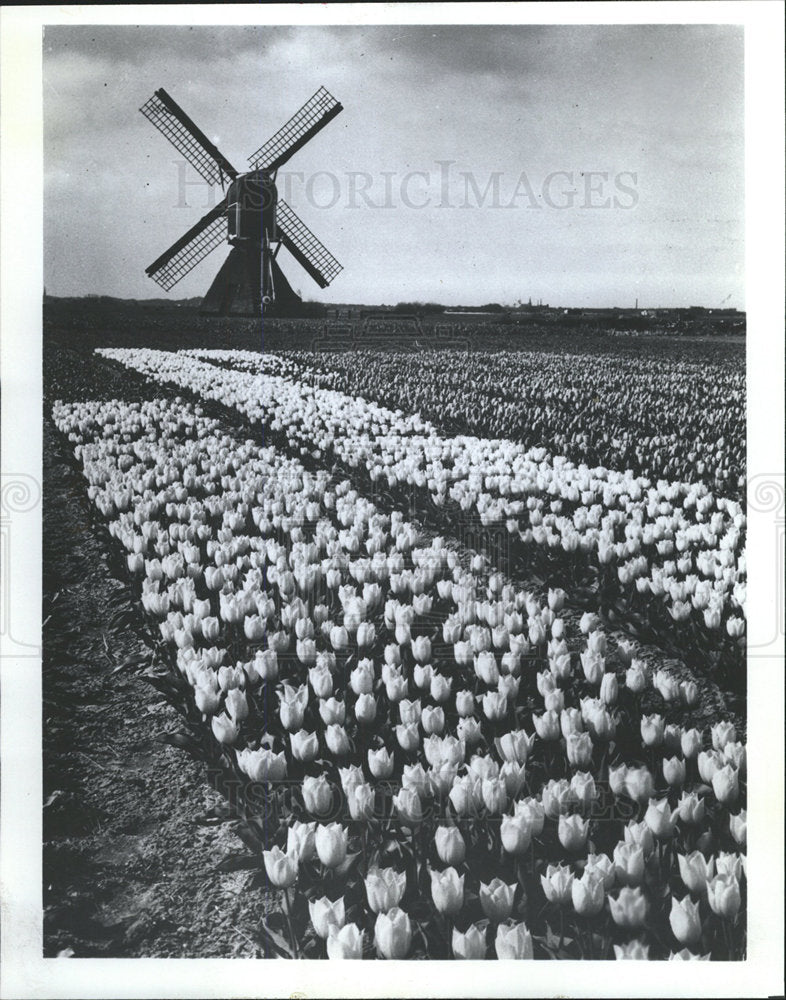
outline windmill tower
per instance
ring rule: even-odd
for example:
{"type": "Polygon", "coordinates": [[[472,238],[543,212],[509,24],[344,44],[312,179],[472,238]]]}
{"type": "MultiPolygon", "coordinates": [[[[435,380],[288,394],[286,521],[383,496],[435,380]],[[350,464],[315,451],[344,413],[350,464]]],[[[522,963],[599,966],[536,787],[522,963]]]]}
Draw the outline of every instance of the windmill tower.
{"type": "Polygon", "coordinates": [[[277,170],[344,109],[322,86],[272,137],[247,159],[252,169],[240,174],[166,92],[160,88],[140,110],[209,184],[221,184],[223,199],[145,270],[167,292],[225,240],[233,247],[202,302],[202,313],[224,315],[258,315],[265,311],[284,311],[300,302],[276,260],[283,245],[321,288],[327,287],[343,268],[278,194],[275,183],[277,170]]]}

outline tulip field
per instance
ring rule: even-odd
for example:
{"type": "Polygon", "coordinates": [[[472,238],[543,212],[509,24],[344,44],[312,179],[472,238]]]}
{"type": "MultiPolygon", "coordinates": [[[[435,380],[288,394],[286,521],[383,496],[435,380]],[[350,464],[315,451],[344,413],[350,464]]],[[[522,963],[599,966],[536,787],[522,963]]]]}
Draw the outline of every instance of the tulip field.
{"type": "Polygon", "coordinates": [[[224,869],[254,873],[248,891],[276,891],[278,901],[257,931],[260,953],[270,957],[350,959],[563,959],[742,960],[746,952],[745,521],[744,370],[726,358],[714,369],[675,361],[537,351],[316,352],[98,348],[94,365],[144,381],[144,398],[57,399],[49,414],[78,472],[115,575],[126,582],[135,621],[151,649],[144,678],[179,712],[180,726],[166,738],[198,760],[227,805],[245,849],[224,861],[224,869]]]}

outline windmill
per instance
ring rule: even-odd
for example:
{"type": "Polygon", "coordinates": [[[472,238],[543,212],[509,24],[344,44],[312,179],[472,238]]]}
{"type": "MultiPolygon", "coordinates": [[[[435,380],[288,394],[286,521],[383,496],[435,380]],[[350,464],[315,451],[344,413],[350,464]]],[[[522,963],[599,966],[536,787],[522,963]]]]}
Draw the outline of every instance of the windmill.
{"type": "Polygon", "coordinates": [[[277,254],[283,245],[320,287],[327,287],[343,268],[278,194],[275,182],[278,169],[344,109],[322,86],[289,121],[248,158],[250,170],[240,174],[168,94],[160,88],[140,110],[209,184],[221,184],[223,199],[145,270],[167,292],[225,240],[233,247],[202,302],[202,313],[258,315],[264,310],[284,310],[301,302],[277,263],[277,254]]]}

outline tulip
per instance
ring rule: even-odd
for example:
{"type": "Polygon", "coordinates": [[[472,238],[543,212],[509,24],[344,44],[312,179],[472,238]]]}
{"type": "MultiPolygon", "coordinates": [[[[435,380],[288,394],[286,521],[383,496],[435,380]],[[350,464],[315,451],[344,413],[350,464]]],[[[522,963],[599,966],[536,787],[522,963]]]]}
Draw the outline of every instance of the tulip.
{"type": "Polygon", "coordinates": [[[327,726],[325,732],[325,737],[328,748],[334,756],[342,756],[348,753],[350,748],[349,739],[345,729],[339,725],[333,724],[327,726]]]}
{"type": "Polygon", "coordinates": [[[346,857],[347,849],[347,832],[338,822],[325,825],[320,823],[317,827],[315,837],[316,850],[320,861],[328,868],[336,868],[342,864],[346,857]]]}
{"type": "Polygon", "coordinates": [[[339,928],[332,924],[328,926],[327,951],[329,959],[361,959],[363,948],[363,933],[356,924],[352,923],[339,928]]]}
{"type": "Polygon", "coordinates": [[[300,861],[309,861],[316,858],[315,832],[316,828],[316,822],[306,823],[294,821],[287,831],[287,854],[297,856],[300,861]]]}
{"type": "Polygon", "coordinates": [[[739,884],[737,879],[734,875],[726,874],[718,874],[707,883],[707,897],[710,907],[715,914],[725,919],[733,919],[739,911],[741,903],[739,884]]]}
{"type": "Polygon", "coordinates": [[[719,802],[725,805],[732,803],[738,798],[739,792],[739,778],[737,769],[728,764],[717,770],[712,776],[712,785],[715,796],[719,802]]]}
{"type": "Polygon", "coordinates": [[[294,884],[298,876],[298,855],[284,853],[279,847],[275,846],[270,850],[263,851],[264,863],[269,883],[277,888],[287,888],[294,884]]]}
{"type": "Polygon", "coordinates": [[[423,709],[421,717],[421,723],[426,734],[441,734],[445,726],[445,718],[443,708],[429,706],[423,709]]]}
{"type": "Polygon", "coordinates": [[[653,684],[666,702],[672,702],[677,700],[680,696],[679,682],[676,678],[662,670],[658,670],[653,676],[653,684]]]}
{"type": "Polygon", "coordinates": [[[664,734],[665,721],[661,715],[652,715],[650,716],[643,716],[640,724],[642,740],[645,746],[651,747],[659,745],[663,742],[664,734]]]}
{"type": "Polygon", "coordinates": [[[589,854],[585,866],[585,874],[589,872],[601,879],[605,893],[613,886],[615,878],[615,871],[613,861],[605,854],[589,854]]]}
{"type": "Polygon", "coordinates": [[[464,876],[459,876],[455,868],[449,867],[442,872],[430,871],[432,899],[435,907],[439,913],[452,917],[459,913],[463,906],[464,882],[464,876]]]}
{"type": "Polygon", "coordinates": [[[557,819],[560,814],[568,811],[571,800],[571,788],[569,782],[565,779],[550,779],[541,791],[541,798],[545,814],[552,819],[557,819]]]}
{"type": "Polygon", "coordinates": [[[504,718],[507,712],[507,697],[497,692],[488,692],[483,695],[482,701],[484,713],[488,719],[493,721],[504,718]]]}
{"type": "Polygon", "coordinates": [[[696,955],[690,952],[686,947],[675,953],[670,953],[669,960],[683,961],[696,960],[710,960],[710,954],[704,955],[696,955]]]}
{"type": "Polygon", "coordinates": [[[397,811],[402,822],[409,826],[414,826],[420,823],[423,819],[423,815],[420,797],[415,789],[409,788],[402,788],[393,798],[393,803],[397,811]]]}
{"type": "Polygon", "coordinates": [[[604,907],[605,897],[604,881],[602,877],[586,870],[581,879],[574,878],[571,888],[571,896],[574,908],[579,915],[588,916],[596,916],[604,907]]]}
{"type": "Polygon", "coordinates": [[[533,798],[529,797],[515,802],[514,809],[515,815],[521,815],[525,817],[530,825],[533,836],[540,836],[543,830],[545,819],[545,811],[542,803],[533,798]]]}
{"type": "Polygon", "coordinates": [[[324,895],[319,899],[308,903],[311,922],[317,935],[323,939],[327,939],[331,927],[338,930],[344,926],[345,920],[345,908],[343,896],[333,903],[324,895]]]}
{"type": "Polygon", "coordinates": [[[480,741],[482,737],[482,732],[479,722],[474,718],[467,717],[459,719],[456,731],[457,738],[470,746],[480,741]]]}
{"type": "Polygon", "coordinates": [[[614,875],[618,882],[623,885],[634,886],[639,884],[643,881],[645,866],[644,851],[641,845],[625,842],[617,845],[614,849],[613,857],[614,875]]]}
{"type": "Polygon", "coordinates": [[[397,872],[392,868],[370,868],[365,880],[366,891],[369,907],[375,914],[384,913],[399,905],[406,889],[406,874],[397,872]]]}
{"type": "Polygon", "coordinates": [[[345,719],[346,707],[344,702],[332,697],[328,699],[320,699],[319,708],[319,713],[322,720],[326,727],[333,725],[339,726],[344,724],[345,719]]]}
{"type": "Polygon", "coordinates": [[[422,714],[422,709],[420,699],[414,700],[404,699],[399,702],[399,714],[402,725],[416,724],[420,722],[422,714]]]}
{"type": "Polygon", "coordinates": [[[429,688],[434,674],[434,669],[432,665],[426,665],[416,664],[414,670],[413,675],[415,686],[422,690],[429,688]]]}
{"type": "Polygon", "coordinates": [[[316,733],[309,733],[304,730],[301,730],[296,733],[290,734],[290,743],[292,755],[295,759],[307,762],[314,760],[318,756],[319,748],[318,738],[316,733]]]}
{"type": "Polygon", "coordinates": [[[697,703],[699,695],[699,690],[697,684],[693,681],[689,680],[680,682],[680,692],[683,703],[688,707],[692,707],[697,703]]]}
{"type": "Polygon", "coordinates": [[[743,859],[739,854],[723,852],[720,852],[716,858],[716,869],[718,875],[724,874],[732,876],[739,881],[743,873],[743,859]]]}
{"type": "Polygon", "coordinates": [[[640,664],[634,662],[626,671],[626,687],[635,694],[640,694],[645,690],[648,682],[646,673],[640,664]]]}
{"type": "Polygon", "coordinates": [[[682,728],[675,724],[667,724],[664,728],[663,749],[665,753],[675,755],[680,753],[681,747],[682,728]]]}
{"type": "Polygon", "coordinates": [[[566,739],[566,753],[569,764],[580,769],[586,769],[591,762],[592,758],[593,746],[592,741],[588,733],[570,734],[566,739]]]}
{"type": "Polygon", "coordinates": [[[222,715],[212,717],[211,726],[214,735],[218,742],[224,745],[232,745],[237,741],[239,734],[239,730],[236,722],[225,713],[220,714],[222,715]]]}
{"type": "Polygon", "coordinates": [[[450,695],[452,686],[452,680],[436,673],[431,677],[430,693],[433,700],[439,703],[446,702],[450,695]]]}
{"type": "Polygon", "coordinates": [[[596,795],[596,788],[594,780],[591,774],[587,772],[578,772],[572,776],[570,783],[570,790],[572,799],[579,805],[584,808],[589,808],[596,795]]]}
{"type": "Polygon", "coordinates": [[[367,756],[369,769],[374,778],[380,779],[384,779],[388,778],[392,775],[394,766],[394,759],[385,747],[375,750],[369,750],[367,756]]]}
{"type": "Polygon", "coordinates": [[[618,682],[615,673],[604,673],[600,687],[599,698],[604,704],[612,706],[616,703],[618,696],[618,682]]]}
{"type": "Polygon", "coordinates": [[[625,784],[629,769],[624,764],[614,768],[609,768],[609,785],[614,795],[618,796],[625,792],[625,784]]]}
{"type": "Polygon", "coordinates": [[[648,908],[647,900],[642,891],[639,887],[632,888],[627,886],[620,889],[617,898],[609,897],[609,904],[612,917],[615,923],[619,926],[634,929],[641,927],[646,919],[648,908]]]}
{"type": "Polygon", "coordinates": [[[440,826],[435,830],[434,840],[437,853],[442,862],[447,865],[454,866],[461,864],[464,860],[466,852],[466,845],[461,833],[457,827],[440,826]]]}
{"type": "Polygon", "coordinates": [[[657,800],[651,798],[644,818],[647,825],[658,839],[663,839],[671,837],[674,831],[678,810],[671,810],[667,799],[657,800]]]}
{"type": "Polygon", "coordinates": [[[713,877],[715,869],[715,861],[712,857],[708,862],[701,852],[697,850],[688,855],[678,855],[679,872],[683,882],[690,891],[697,895],[703,895],[707,890],[708,883],[713,877]]]}
{"type": "Polygon", "coordinates": [[[465,933],[461,933],[454,927],[452,931],[452,946],[453,954],[456,959],[480,960],[485,958],[487,949],[485,929],[481,928],[477,923],[472,923],[465,933]]]}
{"type": "Polygon", "coordinates": [[[247,749],[237,752],[238,767],[253,781],[260,782],[281,781],[286,775],[287,766],[284,752],[275,755],[269,748],[260,748],[255,751],[247,749]]]}
{"type": "Polygon", "coordinates": [[[496,741],[497,748],[503,760],[512,762],[522,765],[526,763],[530,748],[530,740],[524,730],[518,730],[506,733],[496,741]]]}
{"type": "Polygon", "coordinates": [[[686,760],[690,760],[697,756],[701,748],[702,742],[701,733],[695,728],[683,732],[680,739],[682,753],[686,760]]]}
{"type": "Polygon", "coordinates": [[[408,915],[397,907],[393,907],[389,912],[380,913],[376,919],[374,939],[379,956],[386,959],[400,960],[406,958],[411,945],[412,935],[412,929],[408,915]]]}
{"type": "Polygon", "coordinates": [[[625,778],[625,790],[627,795],[636,802],[641,803],[650,799],[654,793],[654,780],[652,775],[646,767],[628,769],[625,778]]]}
{"type": "Polygon", "coordinates": [[[343,792],[348,798],[353,787],[364,783],[365,779],[361,768],[355,765],[350,765],[345,768],[338,768],[339,776],[343,792]]]}
{"type": "Polygon", "coordinates": [[[558,837],[563,847],[567,850],[573,852],[579,851],[584,847],[587,837],[590,822],[575,814],[570,816],[560,815],[558,821],[558,837]]]}
{"type": "Polygon", "coordinates": [[[655,850],[655,840],[652,831],[645,821],[637,822],[629,821],[623,831],[625,843],[636,845],[641,847],[646,858],[655,850]]]}
{"type": "Polygon", "coordinates": [[[210,688],[197,685],[194,690],[195,703],[200,712],[206,715],[214,715],[219,707],[220,701],[220,693],[210,688]]]}
{"type": "Polygon", "coordinates": [[[373,788],[368,783],[359,783],[352,785],[347,795],[351,818],[355,821],[366,821],[374,817],[374,803],[375,797],[373,788]]]}
{"type": "Polygon", "coordinates": [[[323,699],[329,697],[332,693],[334,688],[332,675],[330,671],[326,666],[311,668],[308,673],[309,678],[309,682],[316,696],[323,699]]]}
{"type": "Polygon", "coordinates": [[[569,868],[561,865],[548,865],[545,875],[540,876],[542,886],[546,897],[549,902],[563,905],[572,900],[572,886],[574,877],[569,868]]]}
{"type": "Polygon", "coordinates": [[[684,823],[696,825],[703,821],[705,813],[705,808],[704,801],[695,793],[690,793],[684,791],[677,805],[680,821],[684,823]]]}
{"type": "Polygon", "coordinates": [[[355,704],[355,715],[358,722],[363,725],[370,725],[374,720],[377,713],[377,704],[372,694],[360,694],[355,704]]]}
{"type": "Polygon", "coordinates": [[[543,741],[554,741],[559,739],[561,731],[559,717],[555,711],[547,711],[541,716],[532,715],[532,718],[536,733],[543,741]]]}
{"type": "Polygon", "coordinates": [[[350,674],[350,684],[353,691],[358,696],[370,694],[373,688],[374,678],[374,670],[372,662],[364,659],[358,665],[350,674]]]}
{"type": "Polygon", "coordinates": [[[519,856],[525,853],[530,846],[533,830],[533,825],[529,816],[523,813],[519,813],[512,816],[503,816],[500,829],[502,846],[506,852],[515,856],[519,856]]]}
{"type": "Polygon", "coordinates": [[[728,743],[723,747],[722,754],[724,759],[737,768],[740,774],[744,773],[746,766],[746,748],[744,744],[740,742],[728,743]]]}
{"type": "Polygon", "coordinates": [[[719,752],[715,750],[700,752],[698,756],[698,771],[703,781],[711,785],[714,774],[723,767],[723,760],[719,752]]]}
{"type": "Polygon", "coordinates": [[[634,940],[621,945],[614,944],[615,960],[643,960],[645,961],[649,959],[649,946],[638,940],[634,940]]]}
{"type": "Polygon", "coordinates": [[[496,877],[488,884],[481,882],[479,894],[481,906],[485,916],[494,922],[499,923],[508,919],[512,912],[517,883],[508,885],[502,880],[496,877]]]}
{"type": "Polygon", "coordinates": [[[667,783],[673,787],[680,787],[684,784],[686,775],[686,763],[675,756],[667,760],[663,759],[662,765],[664,777],[667,783]]]}
{"type": "Polygon", "coordinates": [[[729,815],[729,825],[731,834],[738,845],[745,845],[747,834],[747,815],[746,810],[742,809],[738,815],[729,815]]]}
{"type": "Polygon", "coordinates": [[[498,959],[503,960],[525,960],[533,958],[533,948],[531,935],[524,923],[519,923],[511,927],[504,924],[498,925],[495,941],[495,948],[498,959]]]}
{"type": "Polygon", "coordinates": [[[456,711],[461,718],[472,716],[474,712],[475,703],[472,691],[464,690],[456,693],[455,702],[456,700],[456,711]]]}
{"type": "Polygon", "coordinates": [[[329,812],[333,803],[333,794],[331,786],[322,774],[317,777],[307,776],[303,779],[302,791],[305,808],[311,815],[323,816],[329,812]]]}
{"type": "Polygon", "coordinates": [[[402,749],[406,751],[412,751],[418,748],[420,744],[420,735],[418,727],[414,722],[406,725],[397,725],[395,729],[397,740],[402,749]]]}

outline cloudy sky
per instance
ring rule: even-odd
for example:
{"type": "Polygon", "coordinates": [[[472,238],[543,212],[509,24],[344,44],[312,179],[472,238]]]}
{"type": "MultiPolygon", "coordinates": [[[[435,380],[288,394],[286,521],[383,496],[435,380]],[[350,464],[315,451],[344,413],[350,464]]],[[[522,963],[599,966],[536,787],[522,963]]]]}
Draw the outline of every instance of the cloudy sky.
{"type": "MultiPolygon", "coordinates": [[[[44,29],[45,202],[45,278],[47,292],[57,295],[102,294],[142,298],[163,295],[143,269],[207,211],[222,193],[205,185],[137,109],[163,86],[238,168],[322,84],[342,102],[345,110],[287,164],[279,176],[279,192],[346,268],[327,291],[320,291],[291,258],[281,255],[284,270],[306,298],[373,303],[424,300],[471,304],[540,300],[555,305],[730,305],[743,308],[743,29],[731,26],[126,27],[61,26],[44,29]]],[[[227,251],[220,247],[169,293],[173,298],[204,294],[227,251]]]]}

